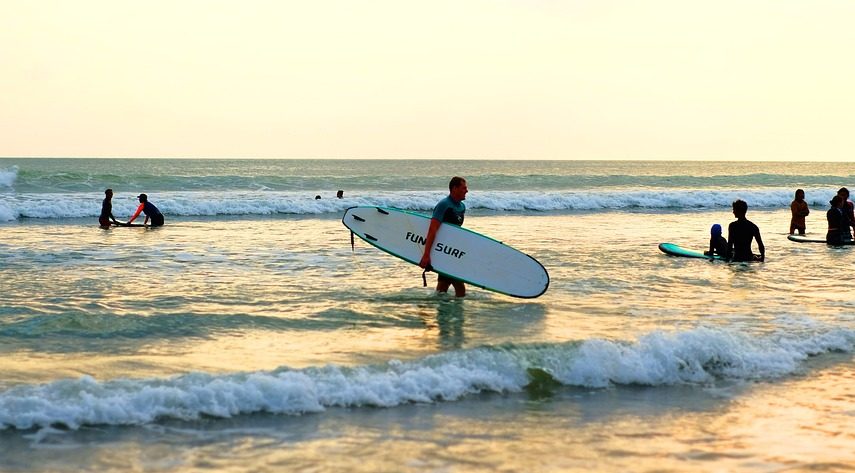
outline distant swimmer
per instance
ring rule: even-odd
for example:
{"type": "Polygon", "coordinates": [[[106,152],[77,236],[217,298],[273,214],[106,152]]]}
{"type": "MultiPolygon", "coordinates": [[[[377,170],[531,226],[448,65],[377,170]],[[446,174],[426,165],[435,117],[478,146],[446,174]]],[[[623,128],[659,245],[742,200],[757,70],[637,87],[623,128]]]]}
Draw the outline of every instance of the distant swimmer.
{"type": "MultiPolygon", "coordinates": [[[[431,263],[430,254],[439,226],[446,222],[453,225],[462,226],[464,220],[465,206],[463,202],[468,191],[467,181],[461,177],[453,177],[449,183],[450,194],[442,200],[435,206],[426,238],[425,251],[418,266],[429,270],[431,263]]],[[[446,293],[450,285],[454,287],[456,297],[465,297],[465,285],[463,281],[438,274],[436,292],[446,293]]]]}
{"type": "Polygon", "coordinates": [[[809,215],[810,211],[807,203],[805,200],[805,192],[801,189],[796,189],[794,199],[790,207],[792,216],[790,225],[789,234],[793,235],[797,229],[800,235],[804,235],[806,230],[806,224],[805,217],[809,215]]]}
{"type": "Polygon", "coordinates": [[[336,196],[337,198],[342,199],[344,195],[344,191],[342,190],[338,190],[336,196]]]}
{"type": "Polygon", "coordinates": [[[110,228],[111,224],[119,225],[119,222],[115,218],[112,213],[112,205],[113,189],[105,189],[105,197],[103,201],[102,206],[101,213],[99,217],[99,221],[100,227],[105,229],[110,228]]]}
{"type": "Polygon", "coordinates": [[[148,224],[150,218],[151,220],[151,227],[159,227],[164,225],[164,218],[162,214],[155,205],[149,202],[146,194],[140,194],[138,197],[140,204],[132,217],[128,220],[128,224],[132,223],[139,215],[142,211],[146,215],[144,224],[148,224]]]}
{"type": "Polygon", "coordinates": [[[728,259],[728,242],[722,235],[722,227],[718,223],[711,226],[711,236],[709,244],[709,250],[704,252],[704,255],[708,256],[712,259],[716,255],[724,259],[728,259]]]}
{"type": "Polygon", "coordinates": [[[827,212],[828,229],[826,237],[826,243],[830,245],[839,245],[851,240],[851,235],[849,231],[849,221],[845,211],[845,201],[839,194],[834,196],[830,202],[831,207],[827,212]]]}
{"type": "Polygon", "coordinates": [[[746,217],[748,205],[745,201],[738,199],[732,203],[733,214],[738,219],[730,224],[728,231],[728,253],[730,257],[730,261],[740,262],[751,261],[765,261],[765,247],[763,243],[759,229],[753,222],[749,221],[746,217]],[[760,256],[753,254],[751,244],[756,239],[758,245],[760,256]]]}

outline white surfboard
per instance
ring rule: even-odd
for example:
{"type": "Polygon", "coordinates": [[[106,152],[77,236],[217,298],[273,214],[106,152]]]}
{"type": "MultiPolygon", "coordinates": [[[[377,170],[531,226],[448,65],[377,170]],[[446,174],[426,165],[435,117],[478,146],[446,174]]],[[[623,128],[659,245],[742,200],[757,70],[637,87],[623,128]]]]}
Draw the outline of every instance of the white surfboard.
{"type": "MultiPolygon", "coordinates": [[[[540,296],[547,290],[549,283],[548,273],[538,261],[526,254],[500,242],[462,227],[450,224],[443,224],[439,227],[431,253],[431,264],[434,272],[458,279],[475,286],[515,297],[532,298],[540,296]]],[[[347,208],[341,222],[358,237],[381,250],[413,264],[418,264],[424,252],[425,239],[431,219],[423,215],[398,209],[368,206],[347,208]]]]}

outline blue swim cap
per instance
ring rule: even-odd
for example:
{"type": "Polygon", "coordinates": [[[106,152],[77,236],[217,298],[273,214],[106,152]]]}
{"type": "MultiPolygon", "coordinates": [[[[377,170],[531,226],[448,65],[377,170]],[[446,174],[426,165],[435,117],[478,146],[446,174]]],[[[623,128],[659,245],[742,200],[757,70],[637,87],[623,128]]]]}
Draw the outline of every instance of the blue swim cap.
{"type": "Polygon", "coordinates": [[[720,236],[722,233],[722,227],[718,224],[713,224],[711,228],[711,235],[714,236],[720,236]]]}

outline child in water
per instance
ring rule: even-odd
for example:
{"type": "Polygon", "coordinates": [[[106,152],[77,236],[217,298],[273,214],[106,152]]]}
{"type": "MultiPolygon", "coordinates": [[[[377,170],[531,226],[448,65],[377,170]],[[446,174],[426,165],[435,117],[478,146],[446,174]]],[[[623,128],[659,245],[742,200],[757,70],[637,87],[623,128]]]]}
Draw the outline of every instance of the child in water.
{"type": "Polygon", "coordinates": [[[795,198],[791,204],[791,211],[792,215],[789,233],[794,234],[795,230],[798,230],[800,235],[804,235],[806,228],[805,218],[810,212],[808,205],[805,201],[805,192],[801,189],[797,189],[795,192],[795,198]]]}
{"type": "Polygon", "coordinates": [[[711,226],[711,235],[709,247],[709,250],[704,252],[704,255],[711,257],[719,256],[723,259],[727,259],[728,255],[728,242],[722,235],[722,228],[718,223],[711,226]]]}

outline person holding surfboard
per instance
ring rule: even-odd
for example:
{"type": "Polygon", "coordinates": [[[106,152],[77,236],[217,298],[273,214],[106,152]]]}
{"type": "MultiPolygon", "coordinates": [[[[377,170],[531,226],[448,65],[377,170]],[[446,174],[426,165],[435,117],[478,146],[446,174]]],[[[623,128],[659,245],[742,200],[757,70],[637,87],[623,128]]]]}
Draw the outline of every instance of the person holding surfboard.
{"type": "Polygon", "coordinates": [[[105,189],[105,197],[102,203],[101,213],[99,217],[99,223],[101,228],[107,229],[113,224],[117,225],[121,224],[115,218],[112,213],[112,205],[113,189],[105,189]]]}
{"type": "MultiPolygon", "coordinates": [[[[464,220],[465,206],[463,202],[468,191],[467,183],[464,178],[456,176],[449,181],[449,195],[443,199],[435,206],[425,240],[425,250],[418,266],[429,270],[431,266],[430,253],[439,227],[444,223],[461,226],[464,220]]],[[[463,281],[447,277],[440,274],[437,280],[436,292],[446,293],[450,285],[454,287],[456,297],[464,297],[466,289],[463,281]]]]}
{"type": "Polygon", "coordinates": [[[164,226],[164,218],[162,214],[155,205],[149,202],[146,194],[142,193],[138,197],[140,204],[132,217],[128,220],[127,224],[131,224],[139,215],[142,212],[146,214],[144,224],[148,224],[150,218],[151,220],[151,226],[154,227],[164,226]]]}
{"type": "Polygon", "coordinates": [[[728,230],[728,253],[730,257],[730,261],[738,262],[753,261],[765,262],[765,247],[762,241],[759,229],[755,224],[746,218],[748,208],[748,204],[740,198],[732,203],[733,214],[738,219],[730,224],[728,230]],[[760,253],[759,256],[753,254],[751,246],[752,240],[756,239],[760,253]]]}

